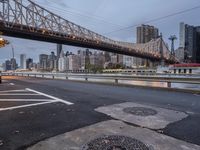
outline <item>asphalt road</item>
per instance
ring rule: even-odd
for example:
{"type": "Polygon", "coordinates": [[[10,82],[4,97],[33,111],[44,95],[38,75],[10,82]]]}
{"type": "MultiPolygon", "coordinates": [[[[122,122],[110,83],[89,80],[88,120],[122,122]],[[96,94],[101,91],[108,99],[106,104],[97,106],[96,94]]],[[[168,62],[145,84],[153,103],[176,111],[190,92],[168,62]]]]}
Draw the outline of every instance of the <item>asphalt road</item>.
{"type": "Polygon", "coordinates": [[[165,129],[156,131],[176,138],[182,140],[199,145],[200,145],[200,95],[185,93],[143,88],[135,87],[122,87],[118,86],[87,83],[59,80],[42,79],[17,77],[7,77],[1,85],[0,83],[0,150],[21,150],[42,140],[76,129],[111,119],[111,118],[106,115],[93,110],[98,107],[127,102],[133,102],[143,104],[185,112],[190,116],[180,121],[168,125],[165,129]]]}

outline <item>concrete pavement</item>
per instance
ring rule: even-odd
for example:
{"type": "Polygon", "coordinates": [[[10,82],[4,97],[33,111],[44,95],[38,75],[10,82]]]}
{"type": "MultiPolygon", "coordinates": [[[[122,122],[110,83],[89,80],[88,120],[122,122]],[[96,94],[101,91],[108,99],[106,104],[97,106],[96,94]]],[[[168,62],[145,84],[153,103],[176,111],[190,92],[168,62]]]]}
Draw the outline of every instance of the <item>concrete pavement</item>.
{"type": "MultiPolygon", "coordinates": [[[[125,136],[132,138],[141,142],[146,145],[147,149],[140,147],[138,143],[136,143],[138,147],[134,149],[135,148],[126,149],[126,145],[122,145],[125,147],[120,147],[121,149],[130,150],[185,150],[200,150],[200,146],[199,146],[181,141],[171,137],[156,133],[155,131],[147,130],[149,129],[140,128],[128,125],[120,121],[112,120],[109,121],[101,122],[100,123],[83,128],[70,132],[51,138],[41,142],[27,149],[28,150],[40,150],[38,149],[45,150],[79,150],[84,147],[84,145],[98,137],[106,136],[110,135],[125,136]]],[[[101,148],[93,149],[88,146],[86,149],[91,150],[104,150],[101,148]]],[[[121,145],[118,143],[115,143],[114,147],[118,144],[121,145]]],[[[131,141],[129,139],[129,145],[131,141]]],[[[109,143],[110,145],[113,143],[109,143]]]]}

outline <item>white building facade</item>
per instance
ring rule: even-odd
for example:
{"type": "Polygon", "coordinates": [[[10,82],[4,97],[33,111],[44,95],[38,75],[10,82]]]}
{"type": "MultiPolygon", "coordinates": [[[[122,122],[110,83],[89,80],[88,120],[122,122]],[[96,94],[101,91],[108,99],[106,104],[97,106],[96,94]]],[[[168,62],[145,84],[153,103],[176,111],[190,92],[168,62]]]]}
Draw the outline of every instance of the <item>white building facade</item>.
{"type": "Polygon", "coordinates": [[[20,68],[22,69],[26,69],[26,55],[25,54],[21,54],[20,57],[20,68]]]}

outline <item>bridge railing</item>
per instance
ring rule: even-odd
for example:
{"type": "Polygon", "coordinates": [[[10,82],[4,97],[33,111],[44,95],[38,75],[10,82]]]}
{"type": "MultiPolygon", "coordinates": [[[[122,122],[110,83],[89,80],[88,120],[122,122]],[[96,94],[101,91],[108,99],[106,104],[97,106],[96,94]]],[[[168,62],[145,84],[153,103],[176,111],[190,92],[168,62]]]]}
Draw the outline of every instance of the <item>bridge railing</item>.
{"type": "Polygon", "coordinates": [[[173,83],[187,84],[191,84],[195,85],[200,86],[200,76],[173,76],[168,75],[164,76],[152,75],[124,75],[104,74],[78,74],[54,73],[34,73],[30,72],[32,73],[2,73],[3,76],[20,76],[27,77],[44,78],[59,79],[74,80],[89,81],[108,82],[116,84],[120,84],[120,81],[141,81],[149,83],[166,83],[166,87],[171,88],[173,83]]]}

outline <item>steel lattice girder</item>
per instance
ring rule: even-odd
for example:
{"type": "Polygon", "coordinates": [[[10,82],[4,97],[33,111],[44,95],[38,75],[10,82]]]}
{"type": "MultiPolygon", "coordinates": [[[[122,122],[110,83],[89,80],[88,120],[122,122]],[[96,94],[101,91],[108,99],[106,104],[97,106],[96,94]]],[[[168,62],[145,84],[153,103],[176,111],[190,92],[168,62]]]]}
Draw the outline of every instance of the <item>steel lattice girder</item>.
{"type": "Polygon", "coordinates": [[[6,28],[20,30],[24,32],[29,32],[33,33],[38,34],[38,32],[47,36],[53,36],[63,38],[69,38],[74,41],[78,40],[82,42],[86,42],[90,43],[94,45],[106,45],[114,49],[119,49],[119,51],[125,51],[126,54],[132,53],[138,56],[144,56],[148,58],[162,59],[169,60],[175,63],[176,59],[173,57],[171,57],[170,52],[162,39],[162,38],[155,39],[147,43],[143,44],[136,44],[124,42],[115,41],[106,37],[91,31],[87,29],[73,23],[53,13],[38,5],[30,0],[0,0],[0,20],[6,28]]]}

